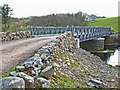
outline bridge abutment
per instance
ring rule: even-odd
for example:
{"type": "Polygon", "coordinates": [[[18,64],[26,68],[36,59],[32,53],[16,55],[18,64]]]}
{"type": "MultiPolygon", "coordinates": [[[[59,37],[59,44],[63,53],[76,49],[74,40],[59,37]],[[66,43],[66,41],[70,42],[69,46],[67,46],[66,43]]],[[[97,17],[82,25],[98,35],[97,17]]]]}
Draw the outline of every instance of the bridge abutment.
{"type": "Polygon", "coordinates": [[[116,37],[118,37],[114,34],[115,35],[106,36],[105,39],[105,45],[116,43],[116,37]]]}
{"type": "Polygon", "coordinates": [[[105,45],[105,49],[115,49],[113,48],[118,47],[118,41],[117,40],[118,36],[115,34],[108,36],[105,37],[105,42],[104,40],[105,45]]]}
{"type": "Polygon", "coordinates": [[[99,38],[95,40],[91,40],[83,42],[80,43],[80,47],[86,50],[91,51],[97,51],[104,50],[104,40],[106,39],[102,38],[99,38]]]}

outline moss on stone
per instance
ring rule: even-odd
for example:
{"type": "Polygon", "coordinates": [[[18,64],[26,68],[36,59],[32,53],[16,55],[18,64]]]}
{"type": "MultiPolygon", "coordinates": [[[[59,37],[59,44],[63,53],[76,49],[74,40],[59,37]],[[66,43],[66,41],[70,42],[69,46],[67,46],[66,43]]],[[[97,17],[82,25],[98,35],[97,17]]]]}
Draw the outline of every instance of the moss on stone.
{"type": "Polygon", "coordinates": [[[74,88],[78,87],[77,83],[72,80],[71,79],[67,77],[68,76],[60,72],[56,72],[56,73],[57,74],[52,76],[56,79],[52,80],[51,85],[52,89],[53,87],[56,88],[56,87],[59,88],[74,88]]]}
{"type": "Polygon", "coordinates": [[[57,57],[61,58],[66,56],[65,52],[59,52],[58,54],[59,56],[57,57]]]}
{"type": "Polygon", "coordinates": [[[51,81],[51,86],[50,84],[51,88],[92,88],[90,87],[85,85],[85,80],[84,79],[80,79],[79,82],[77,80],[73,80],[69,78],[70,77],[65,74],[61,72],[56,72],[55,76],[54,74],[51,78],[49,78],[51,81]]]}

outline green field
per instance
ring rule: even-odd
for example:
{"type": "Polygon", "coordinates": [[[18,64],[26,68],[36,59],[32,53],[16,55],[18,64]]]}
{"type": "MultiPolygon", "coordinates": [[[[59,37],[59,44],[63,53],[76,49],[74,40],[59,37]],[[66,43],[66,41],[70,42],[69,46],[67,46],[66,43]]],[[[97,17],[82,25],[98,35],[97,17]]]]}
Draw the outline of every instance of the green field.
{"type": "Polygon", "coordinates": [[[120,32],[120,28],[117,26],[120,24],[120,16],[119,18],[117,17],[113,17],[109,18],[102,18],[96,19],[96,20],[89,23],[89,26],[108,26],[112,27],[115,32],[120,32]],[[119,24],[118,23],[119,20],[119,24]]]}
{"type": "Polygon", "coordinates": [[[29,25],[30,20],[26,18],[10,18],[8,22],[7,23],[8,28],[7,26],[6,31],[11,32],[24,31],[28,30],[26,29],[27,25],[29,25]]]}

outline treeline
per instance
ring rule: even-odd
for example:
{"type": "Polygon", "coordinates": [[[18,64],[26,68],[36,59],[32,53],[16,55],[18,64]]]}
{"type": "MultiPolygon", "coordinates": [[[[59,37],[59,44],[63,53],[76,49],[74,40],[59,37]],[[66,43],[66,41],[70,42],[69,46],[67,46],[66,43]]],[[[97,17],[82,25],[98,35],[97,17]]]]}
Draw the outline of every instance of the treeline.
{"type": "Polygon", "coordinates": [[[81,13],[83,12],[77,12],[79,13],[72,14],[66,13],[68,14],[53,14],[45,16],[39,16],[41,17],[35,16],[30,17],[30,25],[43,26],[65,26],[69,25],[82,26],[88,25],[88,19],[87,14],[81,13]]]}

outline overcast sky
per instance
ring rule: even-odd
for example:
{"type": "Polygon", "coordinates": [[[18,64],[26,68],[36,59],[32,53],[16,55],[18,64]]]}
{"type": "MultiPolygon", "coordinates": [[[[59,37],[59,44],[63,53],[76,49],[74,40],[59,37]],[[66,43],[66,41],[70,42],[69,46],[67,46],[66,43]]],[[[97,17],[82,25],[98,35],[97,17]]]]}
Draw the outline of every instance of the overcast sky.
{"type": "Polygon", "coordinates": [[[81,11],[88,14],[94,14],[99,16],[103,16],[110,17],[118,16],[118,1],[120,0],[0,0],[0,5],[3,5],[5,3],[9,4],[10,7],[13,8],[13,13],[14,15],[12,16],[17,17],[22,17],[35,16],[39,16],[56,13],[58,14],[59,13],[78,13],[76,12],[81,11]]]}

